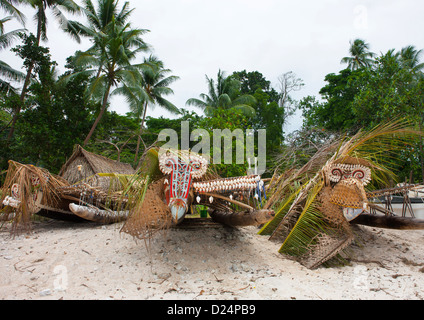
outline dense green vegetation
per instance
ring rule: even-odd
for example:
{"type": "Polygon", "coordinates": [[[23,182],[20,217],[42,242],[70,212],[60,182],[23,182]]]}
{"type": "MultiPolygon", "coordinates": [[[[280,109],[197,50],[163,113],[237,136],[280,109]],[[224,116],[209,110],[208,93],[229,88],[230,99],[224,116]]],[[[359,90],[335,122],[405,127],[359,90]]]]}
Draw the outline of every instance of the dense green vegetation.
{"type": "MultiPolygon", "coordinates": [[[[420,57],[423,51],[411,46],[403,48],[399,51],[392,49],[378,56],[368,51],[369,45],[362,40],[356,40],[352,45],[351,52],[353,57],[346,57],[342,59],[342,63],[348,63],[348,68],[341,70],[338,74],[330,73],[325,78],[326,84],[320,91],[321,101],[311,95],[302,99],[299,104],[304,116],[303,130],[321,129],[329,132],[350,133],[356,133],[360,128],[370,129],[381,123],[404,118],[419,130],[423,130],[424,112],[424,63],[420,63],[420,57]]],[[[410,145],[406,145],[404,151],[395,162],[398,174],[403,177],[409,178],[412,171],[415,181],[421,181],[424,174],[422,143],[421,137],[417,137],[410,145]]]]}
{"type": "MultiPolygon", "coordinates": [[[[363,128],[368,129],[392,119],[406,118],[418,129],[422,129],[424,120],[424,64],[420,61],[421,51],[412,46],[391,50],[378,56],[370,51],[370,45],[360,38],[352,41],[348,56],[341,59],[342,70],[325,76],[325,85],[319,92],[320,97],[308,96],[299,101],[292,99],[291,92],[302,89],[303,81],[290,71],[278,78],[280,86],[276,88],[258,71],[239,70],[228,74],[219,69],[216,76],[206,75],[205,90],[196,97],[189,98],[186,104],[197,107],[200,113],[186,111],[183,106],[175,106],[167,98],[174,93],[171,87],[178,79],[160,58],[151,55],[151,47],[142,39],[149,30],[138,28],[131,20],[132,9],[129,2],[121,3],[116,0],[85,0],[80,8],[74,1],[18,0],[0,0],[0,50],[10,50],[23,60],[24,73],[11,68],[6,61],[0,61],[0,169],[7,169],[9,159],[48,168],[52,173],[57,173],[77,143],[89,150],[137,166],[143,151],[156,142],[160,130],[167,128],[174,129],[181,137],[181,121],[189,121],[190,130],[203,129],[210,133],[215,129],[267,129],[267,166],[270,170],[276,162],[274,155],[295,147],[297,156],[291,163],[303,164],[310,157],[303,145],[308,143],[316,148],[329,137],[346,133],[352,134],[363,128]],[[87,51],[77,51],[67,59],[66,73],[57,75],[55,58],[48,46],[48,27],[58,27],[54,23],[47,23],[49,9],[58,19],[58,26],[68,36],[77,42],[84,37],[90,40],[91,46],[87,51]],[[33,7],[37,27],[35,36],[23,28],[6,32],[8,22],[14,19],[23,24],[27,20],[19,10],[24,4],[33,7]],[[304,119],[302,129],[288,136],[283,130],[286,120],[297,109],[301,109],[304,119]],[[131,109],[125,116],[109,111],[112,95],[123,95],[131,109]],[[156,106],[177,115],[178,119],[152,118],[148,113],[156,106]],[[79,13],[87,24],[66,19],[67,13],[79,13]]],[[[395,160],[400,178],[409,177],[411,170],[416,181],[421,181],[424,173],[422,142],[418,137],[395,160]]],[[[247,168],[247,159],[244,165],[218,165],[216,169],[224,176],[244,175],[247,168]]],[[[197,143],[192,141],[190,147],[197,143]]]]}

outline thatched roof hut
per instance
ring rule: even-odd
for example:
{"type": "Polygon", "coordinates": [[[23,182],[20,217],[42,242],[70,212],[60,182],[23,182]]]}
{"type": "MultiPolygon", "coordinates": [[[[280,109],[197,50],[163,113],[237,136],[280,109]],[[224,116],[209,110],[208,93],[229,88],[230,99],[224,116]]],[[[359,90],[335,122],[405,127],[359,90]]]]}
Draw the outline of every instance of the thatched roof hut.
{"type": "Polygon", "coordinates": [[[87,182],[94,187],[100,187],[103,189],[109,189],[110,183],[110,179],[107,177],[100,177],[98,173],[104,173],[123,174],[130,175],[135,173],[135,171],[130,164],[120,162],[89,152],[81,147],[80,145],[76,145],[73,153],[66,163],[64,164],[58,175],[65,179],[71,184],[75,184],[81,182],[87,182]]]}

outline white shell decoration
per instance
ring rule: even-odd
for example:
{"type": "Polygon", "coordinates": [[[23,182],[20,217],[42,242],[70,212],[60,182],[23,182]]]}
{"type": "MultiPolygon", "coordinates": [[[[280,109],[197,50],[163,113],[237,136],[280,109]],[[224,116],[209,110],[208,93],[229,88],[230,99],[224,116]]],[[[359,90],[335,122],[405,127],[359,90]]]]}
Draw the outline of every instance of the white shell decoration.
{"type": "Polygon", "coordinates": [[[345,164],[339,164],[335,163],[337,164],[332,164],[326,169],[326,173],[328,178],[331,182],[338,182],[345,179],[353,177],[361,181],[364,186],[368,184],[371,180],[371,169],[363,165],[345,164]]]}
{"type": "Polygon", "coordinates": [[[193,187],[196,192],[227,192],[231,190],[244,191],[248,191],[257,187],[258,181],[261,187],[265,184],[264,183],[257,174],[256,176],[239,177],[220,179],[204,182],[197,183],[193,183],[193,187]]]}
{"type": "Polygon", "coordinates": [[[159,157],[159,168],[163,174],[171,174],[174,169],[174,165],[178,163],[178,161],[186,163],[191,165],[191,176],[194,178],[200,178],[206,173],[208,166],[208,161],[201,156],[195,153],[185,150],[168,150],[167,152],[163,152],[159,157]]]}

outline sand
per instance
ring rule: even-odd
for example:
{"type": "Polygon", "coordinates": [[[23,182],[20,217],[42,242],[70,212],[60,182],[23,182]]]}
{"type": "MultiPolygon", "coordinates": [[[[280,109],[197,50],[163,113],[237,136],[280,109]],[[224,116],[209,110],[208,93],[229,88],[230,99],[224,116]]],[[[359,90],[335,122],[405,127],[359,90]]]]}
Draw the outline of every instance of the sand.
{"type": "Polygon", "coordinates": [[[266,237],[257,235],[257,227],[233,229],[220,226],[189,229],[171,229],[164,235],[157,235],[147,248],[143,241],[136,242],[133,238],[120,232],[122,224],[104,225],[47,220],[34,222],[32,232],[11,237],[9,224],[5,224],[0,231],[0,298],[16,300],[41,300],[110,299],[127,300],[131,299],[178,300],[245,300],[306,299],[311,300],[332,299],[359,299],[422,300],[424,296],[424,231],[400,231],[361,227],[357,231],[365,246],[351,245],[352,259],[349,266],[310,270],[278,253],[279,245],[269,241],[266,237]]]}

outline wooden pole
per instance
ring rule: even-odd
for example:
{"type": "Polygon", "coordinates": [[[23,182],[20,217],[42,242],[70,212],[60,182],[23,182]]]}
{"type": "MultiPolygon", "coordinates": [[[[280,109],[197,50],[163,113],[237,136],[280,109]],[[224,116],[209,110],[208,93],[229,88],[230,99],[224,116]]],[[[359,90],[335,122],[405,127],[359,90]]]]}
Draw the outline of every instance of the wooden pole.
{"type": "Polygon", "coordinates": [[[212,196],[213,198],[217,198],[223,200],[224,200],[237,205],[246,209],[253,210],[254,210],[254,208],[246,204],[239,201],[233,200],[229,198],[218,194],[205,192],[203,192],[199,195],[207,196],[208,197],[212,196]]]}
{"type": "Polygon", "coordinates": [[[373,227],[390,229],[403,230],[424,230],[424,220],[420,219],[405,217],[389,216],[377,215],[365,214],[361,214],[355,219],[351,223],[353,224],[364,225],[373,227]]]}
{"type": "Polygon", "coordinates": [[[268,222],[273,219],[274,215],[275,215],[273,210],[247,210],[242,212],[226,211],[213,210],[209,212],[210,215],[213,221],[234,227],[239,226],[255,226],[263,224],[268,222]]]}

